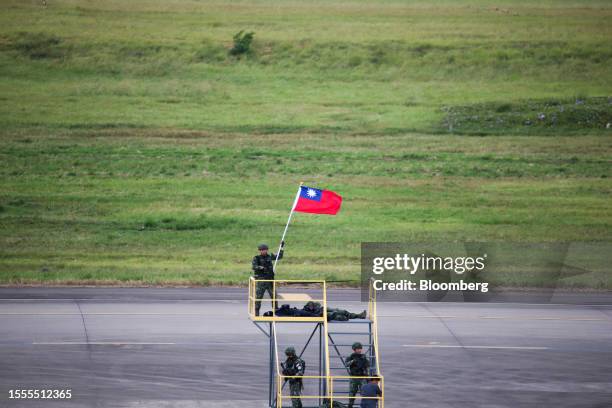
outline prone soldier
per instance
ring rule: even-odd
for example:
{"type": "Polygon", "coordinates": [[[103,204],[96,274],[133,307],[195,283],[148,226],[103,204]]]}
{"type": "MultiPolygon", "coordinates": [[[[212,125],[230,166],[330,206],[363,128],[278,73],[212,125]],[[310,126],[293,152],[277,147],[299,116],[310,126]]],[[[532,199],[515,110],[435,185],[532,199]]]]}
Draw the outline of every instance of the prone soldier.
{"type": "Polygon", "coordinates": [[[366,312],[365,310],[359,314],[350,312],[346,310],[342,309],[332,308],[327,308],[327,321],[345,321],[353,319],[366,319],[366,312]]]}
{"type": "MultiPolygon", "coordinates": [[[[367,313],[365,310],[360,313],[353,313],[343,309],[333,308],[327,308],[327,321],[345,321],[353,319],[366,319],[367,313]]],[[[303,311],[304,311],[313,315],[314,316],[322,316],[323,308],[319,302],[310,301],[303,307],[303,311]]]]}

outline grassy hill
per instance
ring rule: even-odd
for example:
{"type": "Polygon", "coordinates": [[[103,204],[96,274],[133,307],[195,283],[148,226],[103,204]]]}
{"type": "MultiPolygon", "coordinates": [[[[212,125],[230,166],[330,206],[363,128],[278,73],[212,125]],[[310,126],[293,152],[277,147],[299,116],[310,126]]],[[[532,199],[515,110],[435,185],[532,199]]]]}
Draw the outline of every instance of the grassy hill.
{"type": "MultiPolygon", "coordinates": [[[[554,241],[611,240],[612,117],[612,27],[610,2],[545,1],[533,6],[533,2],[425,1],[212,1],[49,1],[45,8],[40,2],[0,1],[0,7],[0,283],[37,283],[211,284],[244,282],[249,273],[249,262],[258,241],[277,243],[299,181],[336,190],[346,198],[338,217],[298,214],[289,232],[287,257],[278,272],[282,276],[357,280],[361,241],[469,240],[554,241]],[[249,52],[232,56],[232,36],[242,30],[256,33],[249,52]]],[[[608,274],[602,272],[565,280],[566,286],[612,287],[608,274]]]]}

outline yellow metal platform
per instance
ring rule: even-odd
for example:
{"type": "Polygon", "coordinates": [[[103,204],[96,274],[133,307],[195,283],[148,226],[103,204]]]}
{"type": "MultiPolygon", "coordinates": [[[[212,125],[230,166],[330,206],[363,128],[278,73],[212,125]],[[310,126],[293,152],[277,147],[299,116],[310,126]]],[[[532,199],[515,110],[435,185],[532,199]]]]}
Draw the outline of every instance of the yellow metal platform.
{"type": "Polygon", "coordinates": [[[248,312],[251,320],[259,322],[324,322],[324,316],[318,317],[276,316],[274,308],[270,307],[265,309],[270,309],[272,316],[255,316],[256,292],[256,288],[257,282],[268,282],[272,283],[274,295],[272,299],[268,298],[260,299],[263,305],[271,305],[275,302],[294,303],[299,303],[300,306],[309,301],[313,301],[321,303],[323,310],[327,310],[326,283],[324,280],[261,280],[251,277],[249,281],[248,312]],[[306,292],[306,290],[313,291],[321,294],[314,298],[311,294],[306,292]],[[297,293],[298,288],[303,291],[297,293]]]}

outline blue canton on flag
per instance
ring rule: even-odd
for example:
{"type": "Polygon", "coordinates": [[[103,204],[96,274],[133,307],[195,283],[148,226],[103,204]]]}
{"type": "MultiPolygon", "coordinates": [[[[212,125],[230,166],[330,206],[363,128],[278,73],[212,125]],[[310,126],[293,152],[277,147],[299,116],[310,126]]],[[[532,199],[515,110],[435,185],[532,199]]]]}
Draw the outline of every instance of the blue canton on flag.
{"type": "Polygon", "coordinates": [[[322,195],[322,190],[321,190],[314,188],[302,186],[300,189],[300,197],[303,198],[315,201],[321,201],[322,195]]]}

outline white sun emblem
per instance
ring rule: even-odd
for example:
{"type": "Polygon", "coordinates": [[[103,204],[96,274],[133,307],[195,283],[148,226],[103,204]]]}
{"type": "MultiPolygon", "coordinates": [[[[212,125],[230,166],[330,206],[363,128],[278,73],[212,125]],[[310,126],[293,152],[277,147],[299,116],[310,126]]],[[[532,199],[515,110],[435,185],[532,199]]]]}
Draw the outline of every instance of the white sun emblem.
{"type": "Polygon", "coordinates": [[[306,194],[309,198],[313,198],[316,197],[317,194],[315,190],[311,189],[308,189],[306,194]]]}

